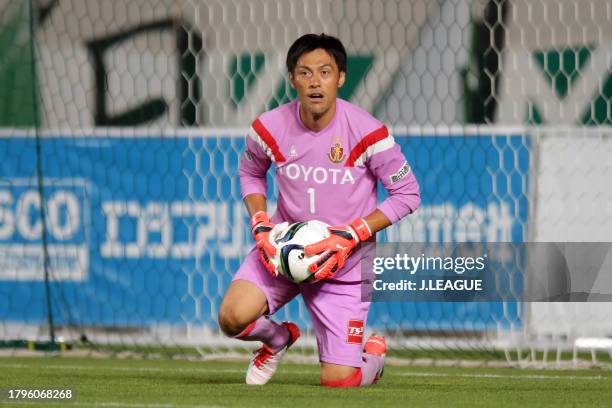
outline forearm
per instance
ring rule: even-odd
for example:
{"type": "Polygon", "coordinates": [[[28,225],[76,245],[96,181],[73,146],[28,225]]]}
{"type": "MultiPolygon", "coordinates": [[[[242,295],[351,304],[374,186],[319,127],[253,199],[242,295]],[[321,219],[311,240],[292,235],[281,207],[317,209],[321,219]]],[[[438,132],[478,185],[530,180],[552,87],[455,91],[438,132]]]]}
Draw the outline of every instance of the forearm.
{"type": "Polygon", "coordinates": [[[266,196],[261,194],[250,194],[245,196],[243,201],[244,201],[249,217],[251,217],[260,210],[266,212],[267,204],[266,206],[267,201],[266,196]]]}
{"type": "Polygon", "coordinates": [[[371,213],[364,218],[364,220],[368,225],[372,233],[373,234],[391,225],[392,224],[388,217],[380,210],[376,209],[371,213]]]}

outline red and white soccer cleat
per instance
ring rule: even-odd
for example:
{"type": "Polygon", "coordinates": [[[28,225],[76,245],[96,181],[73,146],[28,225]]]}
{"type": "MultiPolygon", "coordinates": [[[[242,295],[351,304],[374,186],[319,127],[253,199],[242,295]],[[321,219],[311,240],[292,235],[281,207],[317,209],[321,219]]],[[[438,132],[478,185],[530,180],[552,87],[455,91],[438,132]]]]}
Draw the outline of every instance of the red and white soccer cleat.
{"type": "Polygon", "coordinates": [[[375,335],[371,335],[367,340],[364,347],[364,352],[366,353],[384,357],[386,354],[386,341],[384,337],[379,336],[375,335]]]}
{"type": "Polygon", "coordinates": [[[382,366],[380,370],[376,375],[374,382],[375,384],[383,376],[384,370],[384,359],[386,355],[386,350],[387,350],[385,338],[380,336],[375,335],[371,335],[367,340],[364,347],[364,353],[370,354],[382,357],[383,361],[382,366]]]}
{"type": "Polygon", "coordinates": [[[300,336],[299,328],[293,322],[284,322],[281,324],[289,330],[289,339],[286,345],[279,351],[275,353],[268,346],[264,345],[255,351],[255,356],[251,359],[246,376],[246,383],[252,385],[264,385],[270,380],[276,371],[279,363],[285,353],[297,340],[300,336]]]}

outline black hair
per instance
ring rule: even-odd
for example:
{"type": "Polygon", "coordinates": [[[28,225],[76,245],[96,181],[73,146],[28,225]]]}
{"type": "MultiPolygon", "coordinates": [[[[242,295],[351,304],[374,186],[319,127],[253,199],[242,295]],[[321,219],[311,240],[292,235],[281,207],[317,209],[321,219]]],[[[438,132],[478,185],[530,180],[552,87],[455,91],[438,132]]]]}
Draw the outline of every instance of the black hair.
{"type": "Polygon", "coordinates": [[[338,38],[321,33],[323,34],[306,34],[297,39],[291,46],[287,54],[286,63],[287,69],[289,73],[293,73],[299,58],[304,54],[318,49],[322,49],[329,53],[334,59],[338,67],[340,72],[346,72],[347,62],[347,56],[346,51],[342,43],[338,38]]]}

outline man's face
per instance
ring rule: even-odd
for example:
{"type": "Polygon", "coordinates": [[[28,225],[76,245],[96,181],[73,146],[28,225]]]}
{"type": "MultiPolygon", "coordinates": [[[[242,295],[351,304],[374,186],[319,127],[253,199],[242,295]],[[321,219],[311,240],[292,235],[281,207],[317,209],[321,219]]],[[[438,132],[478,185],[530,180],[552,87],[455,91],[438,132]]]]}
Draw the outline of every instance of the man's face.
{"type": "Polygon", "coordinates": [[[294,71],[288,75],[292,85],[297,91],[304,113],[309,113],[315,118],[319,118],[329,111],[331,107],[335,105],[338,89],[344,84],[345,78],[345,72],[340,72],[334,58],[326,51],[322,49],[318,49],[303,54],[298,60],[294,71]]]}

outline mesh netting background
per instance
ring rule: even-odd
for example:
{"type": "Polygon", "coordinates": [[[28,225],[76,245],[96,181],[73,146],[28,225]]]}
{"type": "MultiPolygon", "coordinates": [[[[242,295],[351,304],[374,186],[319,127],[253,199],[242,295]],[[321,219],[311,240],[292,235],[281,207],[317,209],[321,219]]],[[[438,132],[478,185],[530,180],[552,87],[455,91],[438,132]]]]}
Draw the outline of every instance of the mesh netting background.
{"type": "MultiPolygon", "coordinates": [[[[216,319],[220,299],[242,257],[252,247],[237,180],[237,164],[244,145],[245,129],[257,115],[296,97],[288,83],[284,62],[287,49],[300,34],[325,32],[340,37],[349,51],[347,81],[339,96],[360,105],[391,126],[423,187],[423,208],[385,233],[386,240],[445,241],[609,240],[612,194],[610,176],[612,105],[612,6],[605,0],[282,1],[60,0],[0,0],[0,244],[0,336],[4,339],[44,339],[51,333],[77,342],[83,336],[99,344],[151,346],[195,345],[217,347],[231,345],[217,332],[216,319]]],[[[528,340],[567,342],[583,333],[608,334],[609,305],[431,304],[375,304],[369,325],[393,335],[398,345],[412,349],[441,348],[468,351],[515,347],[528,340]]],[[[303,304],[295,301],[279,314],[308,329],[311,325],[303,304]]]]}

